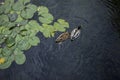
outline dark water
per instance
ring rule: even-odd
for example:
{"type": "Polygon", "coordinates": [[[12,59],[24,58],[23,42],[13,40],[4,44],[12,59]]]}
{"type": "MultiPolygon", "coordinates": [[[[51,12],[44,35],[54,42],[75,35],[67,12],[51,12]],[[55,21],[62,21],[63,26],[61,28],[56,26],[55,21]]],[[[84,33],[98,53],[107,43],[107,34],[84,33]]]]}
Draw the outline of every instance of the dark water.
{"type": "Polygon", "coordinates": [[[79,25],[83,25],[82,32],[80,36],[76,41],[70,42],[69,40],[65,42],[60,46],[56,45],[54,41],[58,34],[59,33],[57,33],[55,38],[47,39],[45,39],[39,32],[38,36],[41,38],[41,42],[38,46],[34,47],[33,47],[29,50],[25,52],[27,59],[25,64],[21,65],[16,65],[16,63],[13,63],[11,67],[8,69],[4,70],[0,70],[0,80],[120,80],[120,40],[119,36],[120,26],[120,5],[119,7],[120,0],[32,0],[32,4],[33,3],[37,5],[44,5],[48,7],[49,7],[50,11],[55,17],[55,19],[62,18],[66,20],[70,23],[70,28],[67,30],[70,31],[74,28],[79,25]]]}

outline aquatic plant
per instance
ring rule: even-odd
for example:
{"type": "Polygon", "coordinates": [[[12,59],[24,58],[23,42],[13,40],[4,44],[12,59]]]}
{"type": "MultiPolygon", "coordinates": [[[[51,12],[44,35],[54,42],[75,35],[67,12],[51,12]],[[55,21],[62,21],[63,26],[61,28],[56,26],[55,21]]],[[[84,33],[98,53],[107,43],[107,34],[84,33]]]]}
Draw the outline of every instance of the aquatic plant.
{"type": "Polygon", "coordinates": [[[5,69],[9,67],[14,60],[17,64],[22,64],[26,61],[26,57],[24,53],[24,51],[30,49],[32,45],[33,46],[37,46],[40,42],[40,38],[39,38],[35,35],[39,32],[40,32],[45,36],[43,37],[49,38],[54,37],[55,32],[60,31],[60,32],[64,32],[69,26],[68,22],[62,19],[59,19],[55,22],[53,21],[54,19],[53,15],[49,12],[48,8],[44,6],[36,6],[36,5],[31,3],[30,0],[4,0],[6,1],[2,3],[4,4],[0,4],[0,69],[5,69]],[[34,20],[33,17],[35,16],[35,12],[37,14],[38,20],[34,20]]]}

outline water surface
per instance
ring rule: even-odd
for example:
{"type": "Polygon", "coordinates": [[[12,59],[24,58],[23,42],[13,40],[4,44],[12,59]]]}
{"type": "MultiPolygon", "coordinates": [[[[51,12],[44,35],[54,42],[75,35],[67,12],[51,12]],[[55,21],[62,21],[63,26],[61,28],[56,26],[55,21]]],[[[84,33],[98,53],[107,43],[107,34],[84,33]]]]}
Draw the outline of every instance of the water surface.
{"type": "MultiPolygon", "coordinates": [[[[32,4],[33,3],[37,5],[43,5],[48,7],[49,8],[51,13],[55,16],[55,19],[62,18],[66,20],[70,23],[70,28],[67,30],[70,31],[76,27],[76,26],[81,25],[83,26],[82,31],[82,32],[79,38],[72,42],[68,40],[68,41],[65,42],[60,46],[55,43],[55,40],[59,34],[58,32],[55,37],[55,38],[48,39],[44,38],[42,34],[38,32],[38,36],[39,36],[41,40],[41,42],[38,46],[34,47],[33,47],[29,50],[25,52],[25,54],[27,58],[26,63],[22,65],[18,65],[14,62],[12,65],[9,69],[3,70],[0,71],[0,80],[120,80],[120,76],[119,78],[120,72],[120,40],[118,32],[119,32],[119,22],[120,16],[116,14],[120,13],[120,7],[114,7],[117,6],[112,0],[32,0],[32,4]],[[119,20],[118,21],[114,20],[113,17],[117,18],[119,20]]],[[[119,0],[115,0],[113,1],[118,1],[120,2],[119,0]]]]}

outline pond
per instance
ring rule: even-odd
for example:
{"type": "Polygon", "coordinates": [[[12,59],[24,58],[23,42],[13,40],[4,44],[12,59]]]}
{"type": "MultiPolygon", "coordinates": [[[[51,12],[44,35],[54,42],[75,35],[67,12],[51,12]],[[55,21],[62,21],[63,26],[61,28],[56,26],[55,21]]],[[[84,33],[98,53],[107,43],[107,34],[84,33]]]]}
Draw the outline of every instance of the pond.
{"type": "Polygon", "coordinates": [[[55,40],[60,33],[57,33],[54,38],[47,39],[43,37],[44,36],[40,33],[36,34],[41,38],[41,42],[38,46],[34,47],[27,51],[25,51],[25,54],[27,58],[26,62],[22,65],[18,65],[15,63],[12,64],[11,67],[5,70],[0,70],[0,80],[120,80],[120,37],[119,33],[120,29],[120,1],[118,0],[32,0],[31,2],[37,5],[42,5],[47,6],[50,10],[50,11],[55,17],[55,19],[61,18],[67,20],[70,24],[70,28],[67,30],[70,31],[77,27],[78,25],[82,25],[81,33],[79,37],[75,41],[71,42],[70,39],[62,43],[64,44],[59,45],[55,43],[55,40]]]}

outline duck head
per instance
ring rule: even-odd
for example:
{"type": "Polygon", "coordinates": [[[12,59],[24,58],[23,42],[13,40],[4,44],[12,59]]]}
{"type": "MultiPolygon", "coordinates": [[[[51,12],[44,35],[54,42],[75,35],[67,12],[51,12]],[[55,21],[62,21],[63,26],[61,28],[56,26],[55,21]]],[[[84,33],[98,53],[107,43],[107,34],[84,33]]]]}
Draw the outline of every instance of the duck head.
{"type": "Polygon", "coordinates": [[[77,28],[79,31],[81,29],[81,25],[80,24],[77,28]]]}

